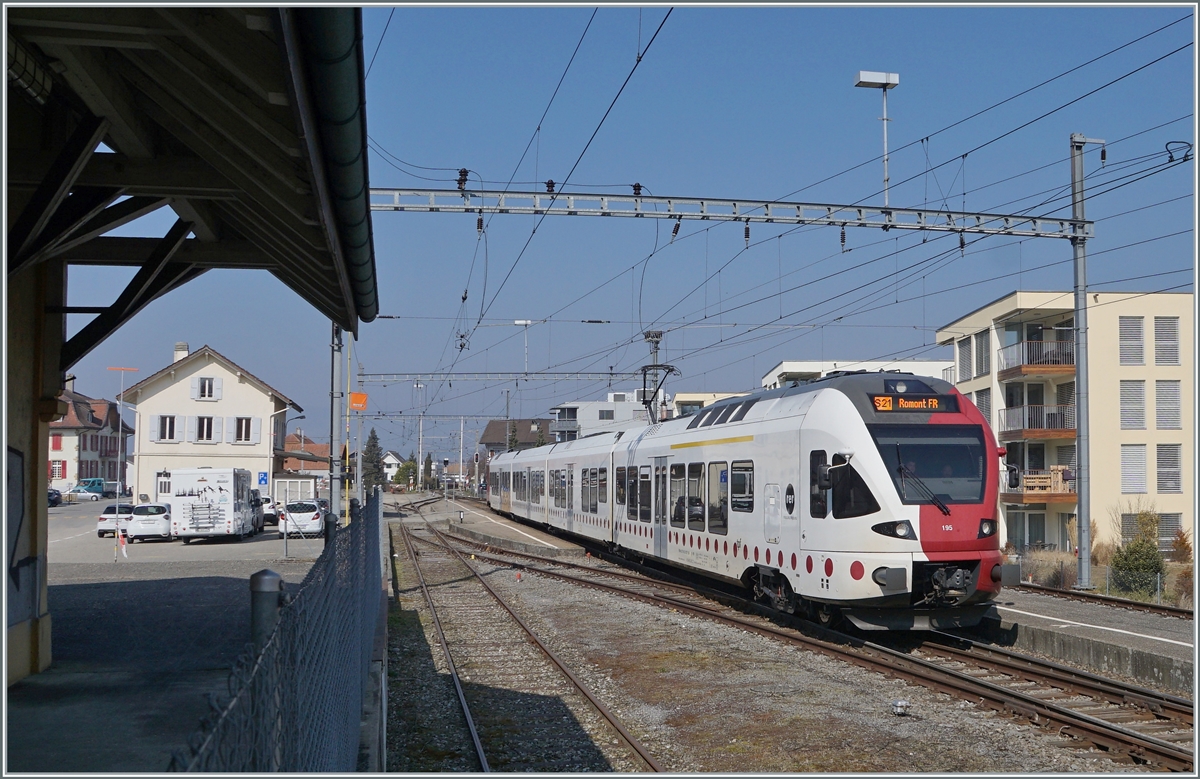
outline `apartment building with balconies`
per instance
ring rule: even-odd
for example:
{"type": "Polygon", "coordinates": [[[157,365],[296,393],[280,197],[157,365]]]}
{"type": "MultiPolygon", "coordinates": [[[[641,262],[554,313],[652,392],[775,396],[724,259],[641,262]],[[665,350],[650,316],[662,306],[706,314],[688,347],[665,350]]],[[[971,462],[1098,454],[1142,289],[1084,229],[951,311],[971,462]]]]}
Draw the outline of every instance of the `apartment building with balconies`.
{"type": "MultiPolygon", "coordinates": [[[[652,391],[639,389],[631,391],[610,391],[603,401],[578,401],[561,404],[550,409],[553,419],[550,424],[550,431],[555,442],[569,441],[599,432],[620,430],[648,424],[648,413],[642,397],[652,397],[652,391]]],[[[671,397],[660,390],[658,394],[658,406],[662,411],[662,419],[667,418],[671,397]]]]}
{"type": "MultiPolygon", "coordinates": [[[[1136,533],[1136,510],[1152,506],[1160,513],[1160,547],[1168,550],[1177,528],[1192,534],[1194,482],[1193,294],[1092,292],[1088,296],[1088,362],[1091,514],[1097,531],[1092,543],[1126,541],[1136,533]]],[[[1005,463],[1016,468],[1020,483],[1015,487],[1002,486],[999,501],[1009,540],[1018,548],[1074,549],[1076,537],[1077,481],[1076,365],[1073,292],[1015,291],[938,329],[937,343],[955,347],[955,363],[942,374],[983,411],[1005,452],[1005,463]]]]}

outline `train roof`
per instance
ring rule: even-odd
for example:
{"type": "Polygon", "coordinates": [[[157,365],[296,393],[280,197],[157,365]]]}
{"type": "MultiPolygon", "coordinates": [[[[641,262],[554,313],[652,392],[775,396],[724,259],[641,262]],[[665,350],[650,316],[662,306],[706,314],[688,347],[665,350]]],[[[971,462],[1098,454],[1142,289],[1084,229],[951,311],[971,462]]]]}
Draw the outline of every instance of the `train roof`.
{"type": "Polygon", "coordinates": [[[861,371],[837,371],[820,378],[810,380],[802,383],[794,382],[787,386],[775,389],[766,389],[746,395],[733,397],[714,402],[697,413],[701,413],[708,408],[721,407],[743,402],[752,399],[758,401],[793,396],[829,388],[836,389],[850,396],[868,393],[885,393],[885,381],[910,377],[923,383],[936,394],[948,394],[952,388],[951,384],[939,378],[927,376],[918,376],[910,372],[895,370],[883,370],[871,372],[861,371]]]}

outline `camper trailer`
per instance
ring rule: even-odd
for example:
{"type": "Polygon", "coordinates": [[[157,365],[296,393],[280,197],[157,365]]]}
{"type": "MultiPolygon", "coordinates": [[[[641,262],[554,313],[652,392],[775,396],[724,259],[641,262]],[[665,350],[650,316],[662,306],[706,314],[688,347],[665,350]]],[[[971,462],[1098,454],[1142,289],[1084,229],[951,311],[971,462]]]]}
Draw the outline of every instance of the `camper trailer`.
{"type": "Polygon", "coordinates": [[[261,526],[256,524],[256,515],[251,498],[251,474],[247,469],[199,467],[172,470],[166,478],[161,473],[156,481],[159,487],[156,502],[170,504],[172,508],[172,537],[182,539],[186,545],[192,538],[218,537],[234,537],[240,540],[261,530],[261,526]]]}

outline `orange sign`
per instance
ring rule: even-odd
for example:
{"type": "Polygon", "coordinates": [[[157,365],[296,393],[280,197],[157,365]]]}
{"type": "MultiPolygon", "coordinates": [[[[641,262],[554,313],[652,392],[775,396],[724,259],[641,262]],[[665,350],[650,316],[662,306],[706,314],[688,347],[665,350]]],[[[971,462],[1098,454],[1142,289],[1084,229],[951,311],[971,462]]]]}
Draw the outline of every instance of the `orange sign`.
{"type": "Polygon", "coordinates": [[[893,398],[890,396],[878,396],[873,396],[874,406],[875,404],[876,411],[889,411],[893,410],[893,398]]]}
{"type": "Polygon", "coordinates": [[[351,410],[361,411],[366,410],[368,397],[366,393],[360,393],[352,392],[348,394],[350,399],[349,405],[351,410]]]}

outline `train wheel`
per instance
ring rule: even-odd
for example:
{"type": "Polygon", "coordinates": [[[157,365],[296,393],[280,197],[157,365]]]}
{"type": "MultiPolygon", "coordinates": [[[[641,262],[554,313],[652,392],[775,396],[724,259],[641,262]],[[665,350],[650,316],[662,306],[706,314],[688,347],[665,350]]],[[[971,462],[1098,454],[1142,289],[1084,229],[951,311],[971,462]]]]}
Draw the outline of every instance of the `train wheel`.
{"type": "Polygon", "coordinates": [[[817,604],[815,603],[811,605],[812,616],[817,623],[824,627],[832,627],[836,625],[840,617],[840,613],[837,608],[828,604],[817,604]]]}

